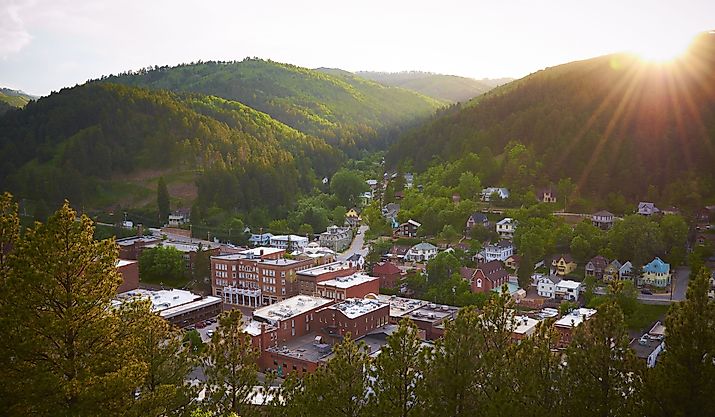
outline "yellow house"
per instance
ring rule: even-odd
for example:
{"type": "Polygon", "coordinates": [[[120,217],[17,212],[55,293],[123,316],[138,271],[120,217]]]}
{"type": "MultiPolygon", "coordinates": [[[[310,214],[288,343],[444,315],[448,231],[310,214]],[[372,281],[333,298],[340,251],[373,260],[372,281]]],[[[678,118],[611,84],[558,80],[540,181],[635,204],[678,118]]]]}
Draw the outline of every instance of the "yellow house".
{"type": "Polygon", "coordinates": [[[554,258],[552,261],[552,269],[556,275],[563,276],[568,275],[576,269],[577,265],[575,261],[569,254],[565,254],[554,258]]]}
{"type": "Polygon", "coordinates": [[[346,212],[345,217],[347,218],[351,217],[354,218],[358,218],[359,216],[359,214],[355,208],[352,208],[346,212]]]}

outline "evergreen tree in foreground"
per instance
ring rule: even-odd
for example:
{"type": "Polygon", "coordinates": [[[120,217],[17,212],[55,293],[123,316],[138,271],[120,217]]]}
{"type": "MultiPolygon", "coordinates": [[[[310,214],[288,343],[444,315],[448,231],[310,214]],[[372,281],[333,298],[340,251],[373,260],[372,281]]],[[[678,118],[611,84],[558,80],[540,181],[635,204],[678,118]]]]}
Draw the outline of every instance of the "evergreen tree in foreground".
{"type": "Polygon", "coordinates": [[[118,415],[131,402],[136,380],[140,379],[146,368],[135,355],[131,335],[125,334],[120,317],[110,305],[121,278],[116,270],[117,250],[113,240],[94,241],[92,221],[86,215],[77,220],[75,211],[66,203],[44,224],[36,223],[17,243],[10,256],[8,274],[3,286],[3,346],[11,351],[12,358],[4,369],[8,380],[13,381],[14,394],[6,411],[11,415],[92,416],[100,409],[104,415],[118,415]]]}

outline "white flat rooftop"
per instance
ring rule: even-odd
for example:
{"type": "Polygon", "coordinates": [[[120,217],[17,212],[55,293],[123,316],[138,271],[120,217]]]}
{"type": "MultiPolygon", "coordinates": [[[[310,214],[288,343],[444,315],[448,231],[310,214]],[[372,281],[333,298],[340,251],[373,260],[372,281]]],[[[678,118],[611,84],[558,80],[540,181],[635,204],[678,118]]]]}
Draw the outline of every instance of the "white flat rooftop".
{"type": "Polygon", "coordinates": [[[351,319],[354,319],[363,315],[374,311],[380,308],[387,306],[388,304],[372,299],[364,299],[350,298],[338,304],[335,304],[329,307],[329,308],[341,311],[345,316],[351,319]]]}
{"type": "Polygon", "coordinates": [[[330,272],[343,270],[351,268],[350,264],[348,262],[338,261],[310,268],[296,272],[300,275],[304,275],[307,276],[316,277],[330,272]]]}
{"type": "Polygon", "coordinates": [[[345,277],[340,277],[333,279],[324,281],[317,284],[317,285],[322,286],[328,286],[345,289],[363,284],[367,282],[374,281],[380,279],[377,277],[373,277],[360,273],[356,273],[345,277]]]}
{"type": "Polygon", "coordinates": [[[525,316],[514,316],[515,327],[513,332],[517,334],[530,335],[534,333],[536,327],[541,321],[525,316]]]}
{"type": "Polygon", "coordinates": [[[242,254],[251,255],[256,257],[261,256],[261,251],[263,252],[263,256],[272,255],[280,252],[284,250],[282,249],[270,247],[257,247],[255,248],[249,249],[242,252],[241,251],[242,254]]]}
{"type": "Polygon", "coordinates": [[[252,336],[259,336],[261,333],[261,326],[265,324],[267,330],[275,329],[275,327],[265,323],[256,321],[254,320],[250,320],[244,324],[243,331],[248,334],[252,336]]]}
{"type": "Polygon", "coordinates": [[[578,308],[569,313],[570,314],[565,315],[555,322],[554,325],[562,327],[576,327],[585,321],[591,318],[597,311],[594,309],[582,308],[578,308]]]}
{"type": "Polygon", "coordinates": [[[331,304],[332,300],[319,297],[304,295],[298,295],[268,306],[257,309],[253,312],[253,318],[257,317],[272,322],[289,319],[311,310],[331,304]]]}
{"type": "Polygon", "coordinates": [[[275,235],[270,238],[271,241],[277,240],[278,241],[285,241],[290,240],[294,242],[296,242],[300,241],[304,242],[309,240],[308,238],[304,236],[292,235],[275,235]]]}
{"type": "Polygon", "coordinates": [[[215,303],[221,303],[221,299],[216,297],[209,296],[205,297],[183,290],[174,289],[168,290],[154,290],[138,289],[118,294],[113,304],[117,305],[135,298],[148,299],[152,302],[152,311],[165,318],[169,318],[181,313],[207,305],[215,303]]]}
{"type": "Polygon", "coordinates": [[[570,280],[562,280],[555,285],[558,287],[562,287],[568,289],[575,289],[580,287],[581,286],[581,282],[574,281],[570,280]]]}
{"type": "Polygon", "coordinates": [[[401,317],[427,304],[427,301],[400,297],[382,294],[377,295],[378,300],[384,303],[389,303],[390,307],[390,317],[401,317]]]}
{"type": "Polygon", "coordinates": [[[139,261],[132,260],[118,259],[117,262],[116,267],[119,268],[136,263],[139,261]]]}

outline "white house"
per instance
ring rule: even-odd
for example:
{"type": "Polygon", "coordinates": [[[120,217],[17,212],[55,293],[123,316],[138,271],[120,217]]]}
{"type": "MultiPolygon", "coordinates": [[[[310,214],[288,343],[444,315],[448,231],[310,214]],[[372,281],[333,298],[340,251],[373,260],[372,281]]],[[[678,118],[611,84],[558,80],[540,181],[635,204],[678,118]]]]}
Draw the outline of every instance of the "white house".
{"type": "Polygon", "coordinates": [[[508,241],[502,240],[494,244],[486,245],[483,252],[483,255],[486,262],[497,260],[504,262],[510,257],[514,254],[514,247],[512,243],[508,241]]]}
{"type": "Polygon", "coordinates": [[[502,239],[507,239],[511,240],[513,238],[515,230],[519,222],[511,218],[505,218],[496,223],[496,231],[502,239]]]}
{"type": "Polygon", "coordinates": [[[574,301],[579,299],[581,288],[581,283],[574,281],[561,279],[558,275],[549,275],[538,278],[537,285],[537,292],[539,296],[550,298],[574,301]]]}
{"type": "Polygon", "coordinates": [[[651,202],[639,202],[638,207],[637,213],[641,215],[647,216],[651,216],[652,215],[660,212],[660,210],[651,202]]]}
{"type": "Polygon", "coordinates": [[[410,261],[419,262],[428,261],[437,255],[438,249],[437,247],[431,244],[426,242],[422,242],[410,248],[407,252],[405,256],[405,260],[410,261]]]}
{"type": "Polygon", "coordinates": [[[502,199],[506,199],[510,196],[508,188],[488,187],[483,189],[481,193],[481,199],[484,201],[490,201],[492,195],[496,193],[502,199]]]}
{"type": "Polygon", "coordinates": [[[294,235],[275,235],[270,238],[270,246],[281,249],[286,249],[295,250],[305,248],[309,243],[309,238],[302,236],[294,235]]]}
{"type": "Polygon", "coordinates": [[[630,261],[626,261],[619,269],[619,276],[620,280],[624,280],[631,279],[632,277],[632,264],[630,261]]]}
{"type": "Polygon", "coordinates": [[[271,238],[274,236],[270,233],[266,233],[262,234],[252,234],[249,239],[249,244],[253,246],[269,246],[270,244],[271,238]]]}
{"type": "Polygon", "coordinates": [[[168,225],[174,227],[182,225],[188,222],[184,214],[178,213],[174,213],[176,214],[169,214],[168,217],[168,225]]]}

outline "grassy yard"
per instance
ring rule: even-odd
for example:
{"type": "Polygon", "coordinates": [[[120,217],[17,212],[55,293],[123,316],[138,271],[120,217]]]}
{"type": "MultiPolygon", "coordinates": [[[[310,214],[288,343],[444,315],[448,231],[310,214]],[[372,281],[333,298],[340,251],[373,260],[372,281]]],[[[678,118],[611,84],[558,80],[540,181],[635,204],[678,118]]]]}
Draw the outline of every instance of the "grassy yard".
{"type": "Polygon", "coordinates": [[[646,304],[638,303],[638,308],[631,317],[626,318],[626,323],[629,330],[639,331],[640,332],[650,330],[646,328],[657,320],[663,320],[670,306],[668,305],[664,305],[646,304]]]}

